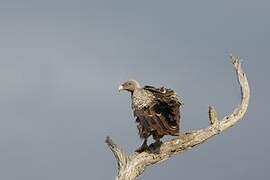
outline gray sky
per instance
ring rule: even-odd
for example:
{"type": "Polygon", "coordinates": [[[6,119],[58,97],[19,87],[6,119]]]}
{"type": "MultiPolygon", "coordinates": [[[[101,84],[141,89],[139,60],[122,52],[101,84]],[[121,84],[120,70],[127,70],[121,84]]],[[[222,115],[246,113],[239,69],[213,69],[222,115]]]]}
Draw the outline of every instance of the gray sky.
{"type": "Polygon", "coordinates": [[[143,84],[172,87],[184,99],[184,105],[181,130],[186,131],[207,126],[207,108],[209,104],[214,105],[221,116],[231,112],[240,100],[239,88],[231,65],[228,60],[229,52],[235,53],[243,58],[243,66],[249,78],[252,92],[250,108],[243,121],[227,131],[204,144],[159,165],[149,168],[141,178],[149,180],[166,179],[180,179],[191,180],[200,178],[209,180],[246,179],[270,179],[270,168],[269,121],[267,117],[267,107],[269,103],[269,80],[270,20],[270,2],[265,0],[190,1],[163,1],[159,0],[139,1],[92,1],[49,0],[43,1],[24,1],[0,0],[0,115],[0,180],[83,180],[96,179],[100,180],[113,179],[116,174],[116,163],[111,153],[104,143],[105,136],[109,135],[127,151],[131,152],[141,144],[130,108],[130,96],[126,93],[118,93],[117,88],[120,83],[129,78],[135,78],[143,84]]]}

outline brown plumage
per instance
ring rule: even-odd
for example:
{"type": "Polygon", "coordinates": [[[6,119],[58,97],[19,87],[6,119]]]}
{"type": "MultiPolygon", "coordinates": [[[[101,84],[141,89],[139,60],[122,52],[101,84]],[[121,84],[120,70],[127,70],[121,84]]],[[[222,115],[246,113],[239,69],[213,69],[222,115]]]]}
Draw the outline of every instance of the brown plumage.
{"type": "Polygon", "coordinates": [[[147,143],[147,138],[152,135],[152,136],[155,141],[154,145],[160,145],[161,143],[160,139],[165,135],[170,135],[175,136],[179,135],[180,117],[180,108],[182,104],[179,98],[173,90],[162,87],[161,88],[157,88],[149,86],[140,87],[139,83],[135,80],[129,80],[121,85],[118,90],[125,90],[131,92],[132,103],[132,107],[137,124],[138,123],[137,127],[139,131],[140,138],[144,139],[144,142],[140,149],[136,150],[140,152],[145,150],[148,148],[147,143]]]}

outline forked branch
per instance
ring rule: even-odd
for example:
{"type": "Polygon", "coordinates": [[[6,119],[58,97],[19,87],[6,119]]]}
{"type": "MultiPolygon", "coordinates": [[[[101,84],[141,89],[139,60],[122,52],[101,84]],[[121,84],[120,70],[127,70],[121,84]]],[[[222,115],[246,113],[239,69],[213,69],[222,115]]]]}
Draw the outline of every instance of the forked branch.
{"type": "Polygon", "coordinates": [[[209,106],[209,123],[210,125],[206,128],[197,130],[192,132],[188,132],[180,135],[176,138],[172,140],[166,142],[162,144],[160,148],[159,153],[154,153],[150,151],[139,153],[135,153],[128,156],[125,156],[124,152],[107,136],[106,142],[109,147],[115,156],[118,163],[118,169],[119,171],[116,180],[135,180],[138,176],[142,174],[146,167],[169,159],[172,155],[179,154],[195,146],[204,142],[210,138],[222,132],[236,123],[242,119],[247,110],[249,103],[250,94],[250,90],[248,82],[246,75],[242,70],[241,63],[239,58],[231,55],[230,58],[233,65],[234,66],[241,91],[241,102],[239,106],[229,115],[220,120],[218,118],[216,110],[211,106],[209,106]]]}

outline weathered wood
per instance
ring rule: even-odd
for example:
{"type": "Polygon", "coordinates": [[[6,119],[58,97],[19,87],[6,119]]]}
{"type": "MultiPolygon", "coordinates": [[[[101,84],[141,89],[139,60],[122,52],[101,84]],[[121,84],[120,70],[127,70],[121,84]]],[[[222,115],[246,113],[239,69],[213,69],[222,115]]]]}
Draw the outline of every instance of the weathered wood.
{"type": "Polygon", "coordinates": [[[179,154],[200,144],[204,142],[210,138],[218,134],[231,127],[240,120],[242,119],[247,110],[249,103],[250,94],[250,90],[248,82],[246,75],[242,70],[241,63],[239,58],[231,55],[230,58],[236,72],[241,91],[241,102],[239,106],[229,115],[225,116],[223,119],[219,120],[217,116],[217,113],[214,108],[215,107],[209,106],[209,123],[210,125],[206,128],[197,130],[192,132],[188,132],[180,135],[176,138],[166,142],[162,144],[158,153],[154,150],[140,153],[136,153],[126,156],[119,146],[118,146],[107,136],[106,142],[115,156],[118,163],[118,169],[119,171],[116,180],[134,180],[143,173],[146,167],[169,159],[173,155],[179,154]]]}

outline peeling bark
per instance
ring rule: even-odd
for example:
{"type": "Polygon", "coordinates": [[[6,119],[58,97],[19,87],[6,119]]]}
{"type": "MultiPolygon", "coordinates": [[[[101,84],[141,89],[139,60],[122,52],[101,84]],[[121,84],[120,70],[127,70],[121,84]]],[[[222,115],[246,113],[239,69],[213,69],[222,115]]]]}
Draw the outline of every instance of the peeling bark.
{"type": "Polygon", "coordinates": [[[110,137],[107,137],[106,142],[109,147],[113,153],[117,161],[118,165],[118,174],[115,180],[135,180],[138,176],[142,174],[147,167],[154,164],[159,163],[168,159],[172,156],[183,152],[192,148],[197,145],[201,144],[210,138],[218,134],[231,127],[235,124],[242,119],[247,110],[249,103],[250,94],[250,90],[248,82],[246,75],[242,70],[241,63],[239,58],[231,55],[230,58],[233,65],[235,69],[241,92],[241,103],[231,114],[226,116],[219,121],[216,110],[211,106],[209,106],[208,114],[209,116],[209,126],[206,128],[184,133],[173,139],[162,144],[157,154],[155,150],[138,153],[134,153],[130,155],[126,156],[119,146],[114,143],[110,137]]]}

